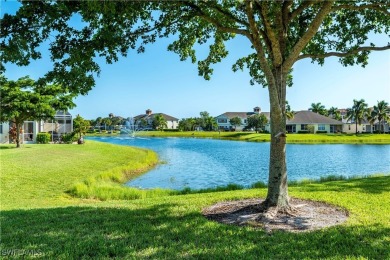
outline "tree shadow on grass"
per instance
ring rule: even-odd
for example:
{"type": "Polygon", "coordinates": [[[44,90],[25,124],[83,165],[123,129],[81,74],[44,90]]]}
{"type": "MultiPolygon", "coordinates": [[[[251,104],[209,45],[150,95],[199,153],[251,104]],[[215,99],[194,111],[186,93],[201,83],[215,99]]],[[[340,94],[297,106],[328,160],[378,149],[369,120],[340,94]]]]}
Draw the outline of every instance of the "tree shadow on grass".
{"type": "Polygon", "coordinates": [[[22,143],[21,147],[17,148],[19,147],[16,147],[16,145],[11,145],[13,146],[9,145],[0,145],[0,150],[13,149],[18,149],[33,148],[30,146],[24,146],[22,143]]]}
{"type": "Polygon", "coordinates": [[[15,146],[1,145],[0,146],[0,150],[1,150],[5,149],[3,150],[8,149],[14,149],[18,148],[14,145],[15,146]]]}
{"type": "Polygon", "coordinates": [[[2,227],[1,248],[2,256],[7,257],[6,252],[16,252],[13,257],[26,257],[20,252],[35,252],[35,257],[41,258],[70,259],[91,258],[95,259],[108,258],[124,258],[128,259],[157,258],[179,259],[184,258],[209,259],[264,259],[341,258],[356,257],[380,259],[388,259],[390,250],[386,240],[390,231],[389,227],[381,225],[359,226],[341,226],[314,232],[299,234],[279,232],[268,234],[260,229],[219,224],[207,220],[197,211],[192,211],[175,204],[163,204],[139,209],[114,208],[73,207],[61,208],[5,211],[1,212],[1,223],[2,227]]]}
{"type": "Polygon", "coordinates": [[[346,180],[340,181],[331,181],[323,183],[320,185],[310,185],[312,184],[305,185],[303,184],[299,186],[306,191],[311,192],[311,191],[315,192],[320,191],[335,191],[339,192],[346,191],[356,191],[366,193],[378,194],[386,192],[390,192],[390,176],[381,176],[379,177],[372,177],[353,179],[346,180]]]}

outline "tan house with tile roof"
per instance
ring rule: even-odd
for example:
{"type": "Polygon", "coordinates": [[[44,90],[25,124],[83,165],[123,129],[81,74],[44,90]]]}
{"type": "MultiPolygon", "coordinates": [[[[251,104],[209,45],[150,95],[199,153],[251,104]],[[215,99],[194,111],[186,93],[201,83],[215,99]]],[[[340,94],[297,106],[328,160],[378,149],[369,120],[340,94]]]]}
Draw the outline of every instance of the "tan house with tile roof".
{"type": "Polygon", "coordinates": [[[299,111],[294,114],[294,118],[290,120],[287,120],[286,125],[286,131],[290,133],[297,133],[301,131],[307,131],[309,126],[314,126],[314,133],[319,132],[317,131],[331,133],[342,132],[343,128],[343,122],[334,119],[315,113],[311,111],[299,111]]]}
{"type": "Polygon", "coordinates": [[[152,129],[152,124],[154,117],[158,115],[162,115],[163,117],[167,122],[167,129],[177,129],[179,121],[179,119],[163,113],[152,113],[152,110],[148,109],[147,109],[144,114],[138,115],[134,117],[134,122],[137,127],[137,128],[144,129],[152,129]]]}
{"type": "MultiPolygon", "coordinates": [[[[267,118],[269,121],[270,117],[270,113],[268,112],[261,112],[261,111],[260,107],[255,107],[252,112],[226,112],[220,115],[215,118],[217,122],[218,126],[218,128],[222,130],[229,131],[233,129],[235,129],[238,131],[242,131],[247,125],[247,118],[255,114],[260,114],[258,113],[264,114],[267,118]],[[236,128],[230,124],[229,120],[235,117],[239,117],[241,120],[241,125],[236,127],[236,128]]],[[[267,124],[265,128],[265,130],[269,131],[269,124],[267,124]]]]}
{"type": "MultiPolygon", "coordinates": [[[[317,131],[321,132],[334,133],[343,131],[343,122],[315,113],[311,111],[300,111],[295,113],[294,118],[286,121],[286,131],[290,133],[297,133],[301,131],[307,131],[309,126],[313,126],[315,134],[317,131]]],[[[253,112],[227,112],[220,115],[216,117],[217,122],[219,129],[230,130],[235,128],[230,124],[229,120],[235,117],[239,117],[241,120],[241,125],[237,127],[237,131],[242,131],[247,125],[247,118],[255,114],[260,113],[265,115],[269,121],[265,128],[266,131],[270,131],[270,112],[261,112],[260,108],[256,107],[253,112]]]]}

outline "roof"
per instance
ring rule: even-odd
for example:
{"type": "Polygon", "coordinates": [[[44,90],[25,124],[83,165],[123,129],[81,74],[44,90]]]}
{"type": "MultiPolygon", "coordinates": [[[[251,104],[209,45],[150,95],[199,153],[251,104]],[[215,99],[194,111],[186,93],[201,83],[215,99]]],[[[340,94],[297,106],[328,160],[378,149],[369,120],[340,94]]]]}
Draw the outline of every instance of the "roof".
{"type": "Polygon", "coordinates": [[[67,111],[56,111],[55,117],[56,116],[65,116],[63,115],[67,116],[71,116],[71,114],[67,111]]]}
{"type": "Polygon", "coordinates": [[[310,111],[299,111],[294,114],[294,118],[290,120],[287,120],[287,124],[325,124],[336,125],[340,125],[344,124],[342,122],[310,111]]]}
{"type": "Polygon", "coordinates": [[[168,121],[178,121],[179,119],[163,113],[154,113],[150,115],[144,114],[138,115],[133,118],[136,120],[143,119],[141,118],[147,119],[151,118],[151,119],[158,115],[162,115],[165,120],[168,121]]]}
{"type": "MultiPolygon", "coordinates": [[[[216,117],[216,118],[221,117],[226,117],[230,119],[235,118],[233,117],[246,118],[255,114],[257,114],[254,112],[226,112],[222,114],[216,117]]],[[[268,119],[270,115],[270,113],[269,112],[262,112],[259,114],[264,114],[268,119]]]]}

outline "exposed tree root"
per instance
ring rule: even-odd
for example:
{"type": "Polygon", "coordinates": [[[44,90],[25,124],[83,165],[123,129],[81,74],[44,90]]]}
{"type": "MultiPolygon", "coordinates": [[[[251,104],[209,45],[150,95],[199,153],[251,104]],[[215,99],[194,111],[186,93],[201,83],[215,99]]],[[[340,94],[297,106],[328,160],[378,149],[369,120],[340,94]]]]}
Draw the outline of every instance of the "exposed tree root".
{"type": "Polygon", "coordinates": [[[250,226],[263,228],[268,232],[275,230],[284,230],[294,232],[300,232],[314,230],[340,224],[346,220],[348,216],[347,211],[322,202],[308,201],[297,199],[291,199],[290,205],[282,208],[274,206],[270,207],[263,200],[257,199],[250,199],[238,201],[224,202],[216,204],[203,210],[203,214],[208,219],[222,223],[244,226],[250,226]]]}

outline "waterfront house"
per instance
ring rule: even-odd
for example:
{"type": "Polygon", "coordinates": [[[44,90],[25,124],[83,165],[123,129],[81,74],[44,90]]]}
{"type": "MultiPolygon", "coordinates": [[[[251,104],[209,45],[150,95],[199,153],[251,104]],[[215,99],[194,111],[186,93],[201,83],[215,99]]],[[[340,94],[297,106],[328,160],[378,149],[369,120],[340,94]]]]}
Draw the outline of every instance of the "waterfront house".
{"type": "MultiPolygon", "coordinates": [[[[61,135],[65,133],[69,133],[73,131],[73,121],[72,116],[69,112],[63,111],[57,111],[53,119],[45,120],[26,121],[23,123],[21,136],[20,137],[21,142],[26,144],[31,143],[35,143],[37,134],[41,132],[46,132],[51,134],[52,141],[56,141],[61,135]]],[[[0,124],[0,143],[9,143],[14,140],[10,140],[9,133],[12,123],[8,122],[4,122],[0,124]]]]}
{"type": "MultiPolygon", "coordinates": [[[[245,129],[247,125],[248,116],[249,117],[256,114],[264,114],[267,118],[269,122],[270,117],[270,113],[268,112],[261,112],[261,111],[260,107],[255,107],[252,112],[226,112],[220,115],[215,118],[217,122],[219,130],[231,131],[229,130],[236,129],[237,131],[241,131],[245,129]],[[237,117],[241,119],[241,125],[237,126],[232,126],[230,123],[230,119],[234,118],[237,117]]],[[[265,126],[265,130],[269,132],[269,123],[265,126]]]]}
{"type": "Polygon", "coordinates": [[[335,133],[343,131],[343,122],[315,113],[311,111],[299,111],[294,114],[294,118],[287,120],[286,125],[286,131],[290,133],[303,133],[311,129],[315,133],[319,132],[322,133],[335,133]]]}
{"type": "Polygon", "coordinates": [[[134,119],[134,123],[137,127],[139,129],[152,129],[152,123],[155,116],[160,115],[166,120],[167,124],[167,129],[177,129],[179,121],[179,119],[169,115],[162,113],[153,113],[151,109],[147,109],[144,114],[138,115],[133,118],[134,119]]]}

